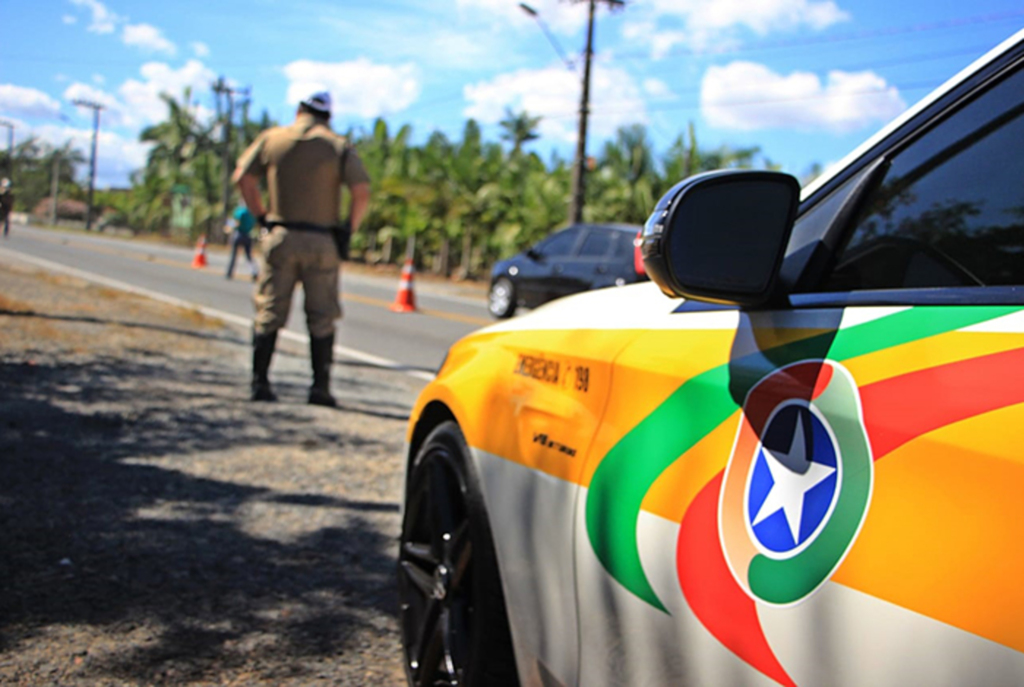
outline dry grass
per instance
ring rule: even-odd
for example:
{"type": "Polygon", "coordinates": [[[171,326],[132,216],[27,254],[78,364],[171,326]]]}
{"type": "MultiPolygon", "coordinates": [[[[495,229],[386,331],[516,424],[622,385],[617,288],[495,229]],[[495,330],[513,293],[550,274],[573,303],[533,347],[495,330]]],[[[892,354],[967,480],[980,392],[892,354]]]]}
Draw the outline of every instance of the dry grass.
{"type": "Polygon", "coordinates": [[[8,297],[3,294],[0,294],[0,310],[8,312],[25,312],[30,311],[29,306],[23,302],[8,297]]]}

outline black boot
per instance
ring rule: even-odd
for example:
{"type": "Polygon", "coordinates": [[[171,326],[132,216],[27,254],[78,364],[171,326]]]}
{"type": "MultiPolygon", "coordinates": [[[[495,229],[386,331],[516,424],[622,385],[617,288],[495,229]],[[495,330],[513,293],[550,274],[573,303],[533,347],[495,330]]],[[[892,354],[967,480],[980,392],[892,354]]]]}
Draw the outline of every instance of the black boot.
{"type": "Polygon", "coordinates": [[[312,404],[330,407],[336,407],[337,403],[330,391],[330,372],[333,356],[334,334],[323,337],[310,339],[310,346],[313,377],[313,384],[309,392],[308,402],[312,404]]]}
{"type": "Polygon", "coordinates": [[[253,368],[251,386],[251,401],[265,401],[269,402],[276,401],[276,396],[272,391],[268,376],[269,368],[276,344],[277,332],[266,334],[253,333],[253,368]]]}

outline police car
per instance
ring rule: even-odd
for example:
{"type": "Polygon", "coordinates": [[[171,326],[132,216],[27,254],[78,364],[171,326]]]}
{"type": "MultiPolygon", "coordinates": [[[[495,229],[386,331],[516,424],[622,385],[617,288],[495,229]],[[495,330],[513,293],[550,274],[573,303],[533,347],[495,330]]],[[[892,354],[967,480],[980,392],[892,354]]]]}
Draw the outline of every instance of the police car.
{"type": "Polygon", "coordinates": [[[1024,209],[1024,30],[944,85],[803,191],[790,176],[768,172],[716,172],[682,181],[661,200],[641,236],[649,283],[577,295],[479,331],[458,342],[414,408],[407,435],[408,465],[398,568],[402,639],[409,682],[418,685],[999,685],[1024,684],[1024,209]]]}

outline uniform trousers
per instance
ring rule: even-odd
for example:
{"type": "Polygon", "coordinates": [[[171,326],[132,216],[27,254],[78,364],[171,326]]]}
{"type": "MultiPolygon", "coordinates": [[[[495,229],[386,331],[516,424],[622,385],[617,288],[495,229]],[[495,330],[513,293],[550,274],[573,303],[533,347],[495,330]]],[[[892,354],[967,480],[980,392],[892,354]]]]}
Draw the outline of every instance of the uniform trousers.
{"type": "Polygon", "coordinates": [[[304,306],[310,338],[317,339],[333,335],[335,323],[342,315],[339,291],[339,272],[340,262],[332,235],[325,232],[298,230],[276,226],[261,239],[263,263],[254,298],[256,309],[254,332],[259,335],[275,333],[287,323],[296,284],[301,283],[304,291],[304,306]]]}

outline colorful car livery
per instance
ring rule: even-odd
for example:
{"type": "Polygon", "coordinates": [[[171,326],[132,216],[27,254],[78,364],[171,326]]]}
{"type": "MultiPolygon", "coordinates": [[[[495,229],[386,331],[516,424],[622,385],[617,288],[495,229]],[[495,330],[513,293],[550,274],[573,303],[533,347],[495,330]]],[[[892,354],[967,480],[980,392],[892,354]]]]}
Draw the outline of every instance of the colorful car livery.
{"type": "Polygon", "coordinates": [[[576,296],[477,332],[453,346],[442,369],[417,402],[408,430],[409,459],[399,565],[403,644],[410,683],[488,685],[1023,684],[1024,670],[1024,239],[1024,36],[1022,31],[949,82],[797,196],[793,180],[766,172],[714,174],[685,180],[662,199],[645,228],[642,243],[651,283],[576,296]]]}

